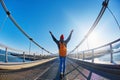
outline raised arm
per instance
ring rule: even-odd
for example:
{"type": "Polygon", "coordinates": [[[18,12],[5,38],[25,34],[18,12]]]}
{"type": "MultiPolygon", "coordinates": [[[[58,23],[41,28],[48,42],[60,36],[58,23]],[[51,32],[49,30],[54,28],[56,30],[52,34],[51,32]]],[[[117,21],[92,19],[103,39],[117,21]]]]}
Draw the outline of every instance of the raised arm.
{"type": "Polygon", "coordinates": [[[58,43],[58,41],[54,36],[51,31],[48,32],[51,34],[53,40],[57,45],[58,43]]]}
{"type": "Polygon", "coordinates": [[[67,44],[71,38],[71,36],[73,32],[73,31],[72,29],[68,37],[65,41],[67,44]]]}

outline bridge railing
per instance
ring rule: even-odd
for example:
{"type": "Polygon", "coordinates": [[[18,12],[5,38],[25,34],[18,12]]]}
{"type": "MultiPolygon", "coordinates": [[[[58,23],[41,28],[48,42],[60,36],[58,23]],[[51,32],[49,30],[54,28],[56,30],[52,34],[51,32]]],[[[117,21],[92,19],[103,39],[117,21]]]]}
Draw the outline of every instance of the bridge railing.
{"type": "MultiPolygon", "coordinates": [[[[115,62],[114,59],[114,53],[120,53],[120,38],[116,40],[107,44],[101,46],[91,49],[82,51],[76,52],[72,54],[69,54],[69,56],[73,58],[77,58],[85,61],[86,60],[94,63],[95,62],[95,58],[98,58],[107,54],[108,54],[108,57],[106,57],[111,59],[109,59],[110,63],[114,63],[115,62]]],[[[103,62],[105,62],[104,60],[103,62]]]]}
{"type": "Polygon", "coordinates": [[[37,60],[46,59],[54,57],[53,55],[42,55],[44,54],[43,50],[41,54],[39,53],[35,54],[37,53],[32,53],[31,51],[32,55],[31,53],[30,55],[28,51],[18,50],[7,46],[2,44],[0,44],[0,59],[1,57],[0,62],[7,62],[5,63],[10,62],[20,62],[33,61],[37,60]]]}

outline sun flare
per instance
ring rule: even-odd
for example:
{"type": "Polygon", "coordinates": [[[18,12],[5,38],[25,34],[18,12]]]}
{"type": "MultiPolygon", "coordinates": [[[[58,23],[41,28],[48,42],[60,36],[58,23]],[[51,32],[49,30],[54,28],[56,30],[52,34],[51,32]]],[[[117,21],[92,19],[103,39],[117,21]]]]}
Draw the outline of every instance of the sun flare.
{"type": "Polygon", "coordinates": [[[100,41],[99,36],[97,32],[93,32],[89,35],[88,39],[88,43],[90,48],[92,48],[96,47],[99,43],[100,41]]]}

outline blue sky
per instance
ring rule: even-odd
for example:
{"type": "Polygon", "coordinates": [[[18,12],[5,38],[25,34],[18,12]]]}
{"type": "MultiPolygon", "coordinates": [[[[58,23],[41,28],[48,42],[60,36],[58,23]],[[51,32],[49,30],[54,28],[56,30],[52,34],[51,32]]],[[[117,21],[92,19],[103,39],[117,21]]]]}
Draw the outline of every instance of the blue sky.
{"type": "MultiPolygon", "coordinates": [[[[101,6],[103,0],[11,0],[4,0],[7,7],[11,13],[11,14],[24,31],[43,47],[51,52],[56,53],[58,52],[56,44],[53,42],[51,37],[49,33],[49,30],[53,32],[57,39],[59,39],[60,34],[64,34],[65,38],[68,37],[69,34],[72,29],[74,30],[71,40],[68,44],[68,49],[69,51],[73,49],[83,38],[94,22],[99,13],[102,6],[102,4],[101,6]]],[[[92,34],[88,39],[88,43],[90,48],[96,47],[105,44],[114,40],[120,37],[120,31],[115,21],[108,10],[106,10],[102,18],[92,34]]],[[[10,20],[8,17],[4,25],[0,31],[0,43],[16,49],[24,50],[28,51],[30,42],[15,26],[10,20]]],[[[120,24],[120,9],[119,11],[120,0],[110,0],[108,7],[112,10],[118,21],[120,24]]],[[[3,22],[6,17],[6,15],[1,5],[0,6],[0,29],[3,22]]],[[[34,52],[41,53],[41,49],[40,49],[33,44],[32,45],[31,49],[33,53],[34,52]]],[[[86,49],[83,45],[82,49],[86,49]]],[[[86,41],[84,44],[86,45],[86,41]]]]}

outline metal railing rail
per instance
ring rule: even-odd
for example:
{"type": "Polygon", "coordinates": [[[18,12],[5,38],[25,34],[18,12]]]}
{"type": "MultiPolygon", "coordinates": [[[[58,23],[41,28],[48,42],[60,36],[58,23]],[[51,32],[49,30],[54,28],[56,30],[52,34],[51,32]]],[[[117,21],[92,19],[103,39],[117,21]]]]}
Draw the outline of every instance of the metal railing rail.
{"type": "MultiPolygon", "coordinates": [[[[82,57],[83,59],[81,60],[85,60],[85,56],[86,54],[84,53],[91,51],[92,53],[92,62],[94,62],[95,54],[98,54],[94,52],[96,51],[95,50],[106,47],[109,47],[109,49],[108,49],[110,53],[110,62],[113,63],[114,62],[113,59],[113,55],[114,53],[113,48],[113,44],[118,43],[116,42],[120,42],[120,38],[118,39],[104,45],[91,49],[87,50],[81,51],[79,53],[82,53],[83,56],[82,57]]],[[[72,55],[74,54],[69,54],[69,56],[72,55]]],[[[77,57],[79,56],[78,52],[77,53],[78,54],[77,57]]],[[[76,55],[75,53],[74,55],[76,55]]],[[[104,54],[105,54],[105,53],[104,52],[104,54]]]]}
{"type": "MultiPolygon", "coordinates": [[[[4,59],[6,63],[9,62],[10,62],[8,58],[10,55],[14,56],[12,59],[13,62],[14,60],[14,58],[19,58],[23,59],[23,63],[24,62],[27,60],[31,60],[29,61],[33,60],[31,61],[38,60],[39,60],[43,58],[51,58],[54,56],[43,55],[43,53],[40,54],[42,55],[36,55],[34,52],[32,56],[32,53],[31,55],[27,54],[30,53],[28,51],[18,50],[7,46],[2,44],[0,44],[0,52],[2,56],[5,56],[5,59],[4,59]]],[[[19,62],[18,60],[17,62],[19,62]]],[[[4,61],[3,60],[3,62],[4,62],[4,61]]],[[[15,60],[15,62],[16,62],[16,61],[15,60]]],[[[20,60],[20,62],[21,62],[21,61],[20,60]]]]}

